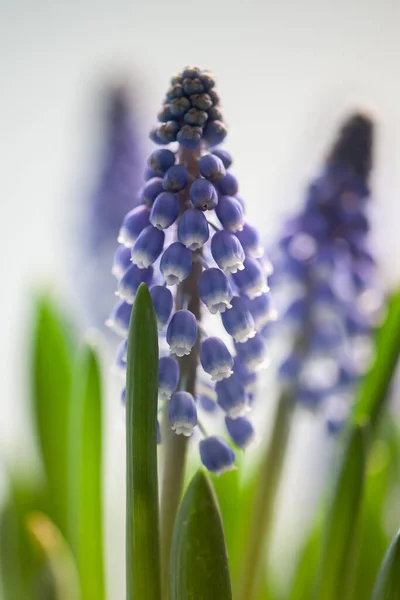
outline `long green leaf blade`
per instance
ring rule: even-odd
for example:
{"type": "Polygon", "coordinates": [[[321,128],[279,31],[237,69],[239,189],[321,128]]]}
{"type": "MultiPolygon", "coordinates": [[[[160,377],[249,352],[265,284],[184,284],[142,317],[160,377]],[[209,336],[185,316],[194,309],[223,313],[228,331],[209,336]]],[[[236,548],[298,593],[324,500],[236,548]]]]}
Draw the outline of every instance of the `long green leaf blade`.
{"type": "Polygon", "coordinates": [[[376,336],[375,353],[375,358],[363,382],[359,398],[353,414],[353,422],[357,424],[368,422],[375,426],[384,409],[388,397],[388,393],[398,360],[400,352],[400,289],[389,297],[386,317],[376,336]]]}
{"type": "Polygon", "coordinates": [[[231,600],[232,596],[227,554],[221,518],[216,499],[210,483],[204,472],[200,470],[193,479],[186,492],[179,511],[175,525],[172,545],[171,560],[170,600],[231,600]]]}
{"type": "Polygon", "coordinates": [[[70,451],[70,518],[69,527],[71,543],[76,555],[80,576],[82,600],[105,600],[103,544],[103,502],[102,467],[102,431],[103,423],[102,390],[100,368],[96,352],[91,345],[85,345],[76,366],[74,392],[71,404],[70,451]]]}
{"type": "Polygon", "coordinates": [[[146,286],[141,284],[136,295],[131,317],[128,344],[126,410],[127,505],[126,524],[126,600],[160,600],[160,572],[158,504],[157,453],[157,406],[158,384],[158,344],[156,318],[150,294],[146,286]]]}
{"type": "Polygon", "coordinates": [[[70,549],[59,530],[54,524],[45,514],[38,512],[34,512],[27,515],[26,524],[27,531],[45,556],[53,582],[55,599],[60,600],[80,600],[79,581],[78,572],[70,549]]]}
{"type": "Polygon", "coordinates": [[[68,506],[68,475],[68,428],[70,413],[70,399],[72,375],[72,364],[69,340],[66,327],[52,303],[48,298],[42,298],[37,302],[36,317],[36,324],[33,341],[32,380],[33,412],[38,434],[39,445],[45,468],[51,504],[51,517],[65,536],[67,532],[68,506]]]}
{"type": "Polygon", "coordinates": [[[376,582],[372,597],[372,600],[398,600],[400,597],[400,530],[391,543],[382,563],[376,582]]]}
{"type": "Polygon", "coordinates": [[[355,559],[355,544],[357,533],[360,509],[363,493],[366,465],[366,458],[367,448],[365,427],[356,427],[350,432],[347,445],[337,479],[329,518],[325,532],[325,541],[322,553],[315,593],[315,600],[345,600],[348,596],[355,559]]]}

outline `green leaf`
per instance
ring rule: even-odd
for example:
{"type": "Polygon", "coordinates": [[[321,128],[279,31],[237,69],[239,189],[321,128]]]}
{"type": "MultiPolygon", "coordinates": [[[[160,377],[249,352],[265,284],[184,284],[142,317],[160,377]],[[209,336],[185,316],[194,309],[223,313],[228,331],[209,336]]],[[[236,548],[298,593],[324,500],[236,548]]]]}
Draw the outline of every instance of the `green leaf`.
{"type": "Polygon", "coordinates": [[[90,345],[86,345],[80,355],[75,371],[75,381],[73,397],[71,403],[70,452],[69,474],[70,478],[70,514],[69,528],[71,544],[74,550],[80,573],[82,600],[103,600],[105,595],[103,546],[103,502],[102,467],[102,431],[103,421],[102,390],[100,369],[96,352],[90,345]]]}
{"type": "Polygon", "coordinates": [[[126,600],[160,600],[160,567],[159,544],[158,504],[157,447],[157,407],[158,385],[158,339],[155,313],[150,294],[146,286],[141,284],[136,295],[131,317],[128,341],[126,409],[126,460],[127,464],[126,531],[126,600]]]}
{"type": "Polygon", "coordinates": [[[317,519],[311,528],[300,555],[288,600],[303,600],[307,598],[312,598],[312,595],[315,583],[315,574],[318,566],[318,562],[320,554],[321,542],[321,526],[320,519],[317,519]]]}
{"type": "Polygon", "coordinates": [[[39,560],[33,549],[27,534],[25,523],[26,513],[36,508],[44,508],[46,504],[44,491],[33,484],[10,472],[9,491],[0,513],[0,579],[3,585],[4,600],[47,599],[46,590],[50,587],[41,585],[40,576],[43,569],[43,561],[39,560]]]}
{"type": "Polygon", "coordinates": [[[398,600],[400,597],[400,530],[391,543],[382,563],[376,582],[372,596],[372,600],[398,600]]]}
{"type": "MultiPolygon", "coordinates": [[[[238,468],[230,471],[221,476],[212,475],[212,481],[220,509],[227,549],[230,569],[232,570],[235,558],[238,518],[239,496],[240,496],[239,475],[240,472],[238,464],[238,468]]],[[[241,459],[238,456],[238,462],[241,459]]]]}
{"type": "Polygon", "coordinates": [[[390,482],[390,470],[392,459],[392,453],[389,445],[385,439],[377,439],[374,444],[369,455],[361,522],[359,546],[361,550],[359,553],[355,571],[354,583],[351,598],[370,598],[379,567],[392,534],[388,538],[383,525],[383,517],[385,512],[390,482]]]}
{"type": "Polygon", "coordinates": [[[227,554],[221,518],[215,495],[208,478],[201,469],[193,479],[187,490],[181,505],[175,524],[172,544],[170,574],[170,600],[232,600],[232,595],[227,554]]]}
{"type": "Polygon", "coordinates": [[[353,422],[357,424],[369,422],[375,427],[384,409],[387,401],[389,388],[396,368],[400,352],[400,289],[389,297],[386,317],[376,336],[375,353],[375,358],[363,382],[359,398],[353,413],[353,422]]]}
{"type": "Polygon", "coordinates": [[[59,530],[54,524],[45,514],[38,512],[33,512],[28,515],[26,521],[26,528],[32,539],[44,556],[48,565],[54,588],[54,595],[57,600],[80,600],[79,581],[78,572],[70,549],[59,530]]]}
{"type": "Polygon", "coordinates": [[[34,418],[36,423],[39,445],[44,464],[51,502],[50,515],[65,536],[67,532],[68,506],[68,429],[70,413],[70,401],[72,374],[71,350],[67,328],[50,299],[43,297],[37,301],[36,316],[36,323],[33,340],[32,375],[32,389],[34,418]]]}
{"type": "Polygon", "coordinates": [[[347,599],[355,562],[359,515],[362,500],[366,467],[366,456],[367,448],[365,427],[355,427],[349,434],[346,447],[341,466],[338,473],[329,519],[325,531],[325,536],[315,592],[315,600],[343,600],[347,599]]]}

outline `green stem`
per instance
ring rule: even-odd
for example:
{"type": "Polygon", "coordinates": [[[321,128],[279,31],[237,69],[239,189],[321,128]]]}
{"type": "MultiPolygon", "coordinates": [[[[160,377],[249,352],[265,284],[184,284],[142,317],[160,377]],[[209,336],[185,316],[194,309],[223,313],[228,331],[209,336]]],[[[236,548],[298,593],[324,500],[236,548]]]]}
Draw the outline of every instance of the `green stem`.
{"type": "Polygon", "coordinates": [[[264,475],[260,478],[259,486],[256,490],[250,524],[247,547],[244,554],[244,565],[241,579],[240,600],[252,600],[256,595],[260,579],[261,566],[264,562],[265,556],[265,550],[268,546],[270,535],[275,501],[287,447],[294,404],[292,394],[287,392],[282,392],[278,402],[272,433],[263,455],[260,472],[264,475]]]}
{"type": "MultiPolygon", "coordinates": [[[[182,496],[188,439],[171,431],[168,421],[168,411],[166,411],[163,429],[163,444],[165,448],[165,453],[161,497],[161,512],[160,516],[161,538],[161,565],[162,591],[164,600],[169,600],[169,578],[170,552],[175,521],[182,496]]],[[[188,300],[187,309],[195,315],[196,320],[200,321],[200,300],[198,292],[198,284],[202,269],[201,263],[196,260],[196,256],[201,256],[201,249],[193,253],[193,261],[190,275],[178,286],[175,304],[176,311],[181,309],[188,300]]],[[[200,341],[198,336],[197,342],[189,355],[180,359],[180,375],[179,388],[195,395],[197,365],[199,354],[200,341]]],[[[198,176],[198,152],[181,150],[180,162],[186,166],[192,178],[198,176]]],[[[188,187],[180,195],[181,214],[190,206],[188,187]]]]}
{"type": "MultiPolygon", "coordinates": [[[[167,422],[163,428],[163,443],[165,446],[165,457],[162,487],[161,512],[161,563],[162,593],[164,598],[167,599],[169,594],[169,571],[170,551],[175,520],[180,503],[182,493],[188,441],[186,437],[176,435],[170,428],[167,422]]],[[[164,417],[168,421],[168,415],[164,417]]]]}

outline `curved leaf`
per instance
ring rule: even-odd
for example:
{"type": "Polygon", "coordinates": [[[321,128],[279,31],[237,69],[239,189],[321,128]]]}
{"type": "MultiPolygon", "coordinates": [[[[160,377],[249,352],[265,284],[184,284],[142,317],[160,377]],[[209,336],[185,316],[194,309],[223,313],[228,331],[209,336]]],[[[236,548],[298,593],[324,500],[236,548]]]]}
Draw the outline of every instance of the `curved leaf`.
{"type": "Polygon", "coordinates": [[[90,345],[86,345],[80,355],[75,371],[75,383],[71,406],[70,449],[70,499],[69,528],[71,544],[75,552],[80,574],[82,600],[103,600],[105,596],[103,547],[103,520],[102,457],[102,395],[100,369],[96,352],[90,345]]]}
{"type": "Polygon", "coordinates": [[[126,461],[127,465],[126,498],[126,600],[160,600],[160,566],[159,543],[158,501],[157,450],[158,355],[158,339],[155,313],[150,294],[145,284],[141,284],[137,292],[132,312],[128,340],[126,403],[126,461]]]}
{"type": "Polygon", "coordinates": [[[381,566],[372,596],[372,600],[398,600],[400,597],[400,530],[396,535],[389,547],[381,566]]]}
{"type": "Polygon", "coordinates": [[[227,554],[221,518],[215,495],[208,478],[201,469],[194,477],[185,494],[175,524],[172,546],[170,571],[171,575],[170,586],[170,600],[231,600],[232,596],[227,554]]]}
{"type": "Polygon", "coordinates": [[[354,567],[359,518],[364,486],[367,447],[365,427],[356,427],[350,431],[346,449],[338,475],[328,522],[325,531],[325,539],[318,574],[315,596],[315,600],[343,600],[347,598],[354,567]]]}
{"type": "Polygon", "coordinates": [[[375,426],[384,409],[387,400],[389,388],[396,368],[400,352],[400,289],[390,296],[388,301],[386,318],[377,333],[375,347],[375,358],[363,382],[359,398],[353,413],[353,422],[357,424],[368,422],[375,426]]]}
{"type": "Polygon", "coordinates": [[[34,512],[27,515],[26,524],[27,531],[31,536],[46,559],[52,577],[54,588],[54,593],[57,600],[80,600],[78,572],[69,547],[58,529],[50,519],[45,514],[38,512],[34,512]]]}
{"type": "Polygon", "coordinates": [[[37,429],[39,445],[44,464],[47,480],[51,505],[51,517],[65,536],[67,532],[68,506],[68,447],[71,385],[72,377],[72,362],[69,338],[67,328],[50,300],[42,297],[37,303],[36,327],[34,332],[32,370],[33,411],[37,429]]]}

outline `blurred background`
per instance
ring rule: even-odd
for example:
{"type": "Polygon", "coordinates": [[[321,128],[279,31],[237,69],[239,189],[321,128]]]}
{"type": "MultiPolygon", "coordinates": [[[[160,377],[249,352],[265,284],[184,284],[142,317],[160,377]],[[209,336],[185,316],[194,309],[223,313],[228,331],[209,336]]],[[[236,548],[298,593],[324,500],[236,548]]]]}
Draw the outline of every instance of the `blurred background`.
{"type": "MultiPolygon", "coordinates": [[[[90,238],[89,204],[97,187],[104,158],[107,92],[121,85],[128,90],[132,124],[137,141],[138,165],[142,164],[151,145],[147,137],[172,74],[187,64],[199,64],[214,71],[229,132],[225,145],[236,159],[234,165],[250,221],[256,222],[267,246],[272,243],[285,217],[302,204],[305,185],[318,169],[341,121],[356,108],[368,109],[377,120],[377,136],[370,208],[373,242],[385,287],[392,285],[400,277],[400,243],[398,236],[400,185],[400,93],[396,76],[400,46],[400,8],[394,0],[315,2],[241,2],[234,0],[165,3],[92,0],[66,3],[20,1],[1,3],[0,23],[2,90],[0,101],[1,177],[0,253],[2,284],[0,303],[3,327],[0,342],[0,456],[18,458],[29,470],[36,467],[27,396],[28,364],[27,329],[31,315],[30,291],[43,286],[53,291],[74,321],[83,326],[97,322],[81,299],[89,292],[84,285],[86,241],[90,238]]],[[[282,526],[301,526],[313,507],[314,487],[303,486],[304,476],[317,481],[325,466],[330,451],[321,422],[305,414],[294,437],[287,467],[289,485],[282,492],[282,526]],[[305,512],[293,511],[293,505],[301,506],[305,512]]],[[[111,596],[117,598],[123,582],[123,566],[119,558],[123,550],[123,515],[120,502],[123,466],[123,419],[112,377],[107,375],[107,542],[111,596]]],[[[4,489],[4,471],[0,463],[0,499],[4,489]]],[[[110,359],[104,341],[105,364],[110,359]]]]}

